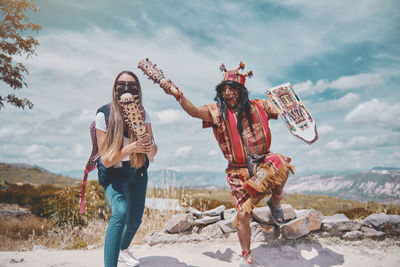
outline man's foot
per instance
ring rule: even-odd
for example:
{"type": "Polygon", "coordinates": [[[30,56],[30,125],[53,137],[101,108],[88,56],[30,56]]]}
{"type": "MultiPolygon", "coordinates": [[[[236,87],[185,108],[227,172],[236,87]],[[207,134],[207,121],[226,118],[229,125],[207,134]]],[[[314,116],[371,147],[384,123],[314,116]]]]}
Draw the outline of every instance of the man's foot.
{"type": "Polygon", "coordinates": [[[240,267],[248,266],[252,266],[253,262],[251,252],[249,251],[242,251],[242,261],[239,266],[240,267]]]}
{"type": "Polygon", "coordinates": [[[139,260],[135,257],[133,255],[128,249],[123,249],[125,250],[121,250],[120,252],[118,261],[123,263],[129,266],[135,267],[133,266],[139,266],[140,264],[139,260]]]}
{"type": "Polygon", "coordinates": [[[282,198],[282,195],[273,195],[267,202],[268,207],[269,207],[271,212],[272,218],[275,224],[276,224],[279,226],[285,223],[283,211],[281,207],[280,202],[282,198]]]}

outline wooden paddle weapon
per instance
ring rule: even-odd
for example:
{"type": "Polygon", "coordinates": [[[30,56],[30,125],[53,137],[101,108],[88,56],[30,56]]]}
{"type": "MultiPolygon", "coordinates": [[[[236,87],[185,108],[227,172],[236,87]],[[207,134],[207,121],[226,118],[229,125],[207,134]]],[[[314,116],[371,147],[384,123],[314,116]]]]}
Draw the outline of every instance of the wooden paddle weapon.
{"type": "MultiPolygon", "coordinates": [[[[141,60],[138,64],[138,68],[142,70],[144,74],[148,76],[148,78],[159,84],[163,79],[166,79],[162,71],[156,67],[156,64],[154,64],[147,58],[141,60]]],[[[171,86],[169,90],[174,96],[178,101],[182,95],[182,92],[178,89],[174,83],[170,82],[171,86]]]]}
{"type": "MultiPolygon", "coordinates": [[[[124,116],[125,122],[127,125],[130,132],[129,135],[132,143],[133,136],[136,135],[138,139],[144,138],[147,133],[146,129],[146,125],[143,118],[144,110],[142,106],[137,99],[135,99],[132,94],[126,93],[121,96],[120,102],[124,116]]],[[[152,162],[154,161],[154,157],[151,154],[147,153],[148,158],[152,162]]],[[[132,155],[130,155],[131,165],[132,167],[134,163],[132,155]]]]}

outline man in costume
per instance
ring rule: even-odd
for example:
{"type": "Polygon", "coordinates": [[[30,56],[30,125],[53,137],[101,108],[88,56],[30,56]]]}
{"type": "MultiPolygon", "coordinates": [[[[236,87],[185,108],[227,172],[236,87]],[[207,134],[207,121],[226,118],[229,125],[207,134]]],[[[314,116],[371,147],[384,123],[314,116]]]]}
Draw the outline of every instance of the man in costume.
{"type": "Polygon", "coordinates": [[[250,250],[251,234],[250,224],[254,207],[266,196],[272,195],[267,203],[270,208],[275,223],[279,225],[284,222],[283,212],[280,203],[283,193],[283,188],[289,173],[293,171],[293,167],[289,164],[291,159],[283,155],[270,152],[271,135],[268,123],[268,119],[277,119],[278,114],[271,102],[264,99],[249,100],[248,91],[244,85],[246,77],[252,75],[251,71],[244,74],[239,73],[239,69],[244,69],[245,65],[241,62],[238,69],[227,71],[223,63],[220,68],[224,73],[221,83],[216,86],[216,103],[195,107],[170,80],[164,80],[159,84],[167,94],[172,94],[189,115],[203,120],[203,128],[212,127],[214,134],[222,152],[228,161],[227,174],[227,181],[230,186],[233,199],[237,212],[235,223],[242,251],[243,260],[242,265],[252,264],[252,258],[250,250]]]}

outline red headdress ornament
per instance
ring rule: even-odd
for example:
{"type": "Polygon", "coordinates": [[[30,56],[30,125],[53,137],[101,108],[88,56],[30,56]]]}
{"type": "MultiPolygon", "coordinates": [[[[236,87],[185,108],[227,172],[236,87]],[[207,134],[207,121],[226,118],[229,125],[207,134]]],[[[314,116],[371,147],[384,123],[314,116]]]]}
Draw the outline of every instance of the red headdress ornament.
{"type": "Polygon", "coordinates": [[[222,81],[227,81],[229,80],[237,82],[243,85],[244,86],[245,84],[245,82],[247,75],[250,79],[253,75],[253,72],[248,70],[246,74],[243,74],[239,73],[239,70],[243,70],[245,68],[245,64],[242,62],[240,62],[239,67],[233,70],[228,71],[223,63],[220,66],[221,73],[222,72],[224,72],[222,81]]]}

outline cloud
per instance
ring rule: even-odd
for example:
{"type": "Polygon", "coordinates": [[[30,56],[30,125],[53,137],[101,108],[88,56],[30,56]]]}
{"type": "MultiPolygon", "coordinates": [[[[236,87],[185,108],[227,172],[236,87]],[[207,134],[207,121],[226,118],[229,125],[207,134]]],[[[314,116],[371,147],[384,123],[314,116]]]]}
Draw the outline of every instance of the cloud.
{"type": "MultiPolygon", "coordinates": [[[[29,97],[35,105],[33,110],[23,111],[7,108],[1,110],[0,160],[33,163],[57,172],[83,168],[91,149],[89,126],[98,107],[110,101],[112,83],[117,73],[126,68],[140,74],[135,65],[141,58],[148,57],[162,69],[167,77],[173,80],[195,106],[213,102],[215,85],[222,79],[218,67],[222,61],[231,70],[242,60],[256,75],[245,82],[252,95],[264,95],[265,88],[286,81],[288,70],[309,61],[318,63],[320,56],[348,57],[348,63],[341,60],[329,62],[329,68],[318,71],[313,79],[301,76],[294,88],[304,95],[317,121],[321,139],[310,147],[289,134],[282,121],[271,122],[274,151],[291,155],[298,169],[335,169],[339,163],[344,168],[353,168],[349,160],[339,158],[336,151],[346,148],[356,149],[359,154],[346,153],[343,157],[359,157],[361,167],[366,167],[374,161],[361,161],[368,148],[367,143],[371,138],[359,124],[369,125],[360,113],[375,117],[378,126],[388,125],[395,115],[386,115],[388,119],[378,118],[363,109],[348,111],[354,104],[376,97],[377,105],[385,103],[390,112],[398,115],[397,106],[389,103],[398,95],[398,58],[391,47],[382,48],[381,44],[398,43],[398,38],[394,33],[398,27],[397,1],[387,1],[384,6],[378,1],[336,1],[328,4],[317,1],[265,1],[241,2],[205,0],[201,2],[187,1],[177,8],[168,1],[122,1],[119,6],[104,0],[100,2],[72,0],[68,2],[56,1],[40,11],[40,23],[44,27],[37,37],[40,43],[36,57],[25,61],[31,74],[27,78],[29,88],[20,91],[23,97],[29,97]],[[340,54],[350,48],[359,46],[371,49],[364,53],[340,54]],[[343,70],[343,64],[358,62],[352,71],[343,70]],[[53,15],[65,10],[65,18],[55,21],[53,15]],[[387,94],[377,94],[373,86],[387,90],[387,94]],[[373,65],[378,59],[395,65],[373,65]],[[343,117],[346,113],[350,118],[348,123],[343,124],[343,117]],[[324,100],[317,99],[318,93],[326,93],[324,100]],[[339,70],[337,76],[331,76],[330,69],[339,70]],[[31,154],[21,153],[21,149],[29,148],[31,154]],[[334,140],[328,138],[333,133],[337,134],[334,140]]],[[[151,169],[171,166],[184,170],[188,168],[200,170],[207,168],[224,170],[226,162],[215,141],[211,129],[201,130],[201,121],[185,114],[173,97],[164,94],[161,88],[139,75],[144,94],[144,104],[151,117],[153,130],[159,150],[151,169]]],[[[389,140],[382,143],[375,140],[376,155],[382,158],[399,147],[389,148],[389,140]]],[[[390,132],[394,127],[375,127],[368,131],[370,135],[390,132]]]]}
{"type": "Polygon", "coordinates": [[[400,103],[397,103],[391,106],[384,102],[375,98],[371,100],[358,105],[345,116],[344,121],[349,124],[367,124],[373,126],[377,125],[387,127],[394,129],[400,129],[400,103]]]}
{"type": "Polygon", "coordinates": [[[381,76],[379,74],[365,73],[359,73],[361,74],[347,76],[343,76],[338,79],[331,82],[328,87],[333,88],[331,89],[347,90],[356,89],[366,87],[372,87],[370,88],[378,87],[382,82],[381,76]]]}
{"type": "Polygon", "coordinates": [[[333,151],[340,150],[341,150],[345,148],[345,143],[344,143],[340,141],[335,139],[336,140],[333,140],[327,143],[328,144],[324,147],[329,150],[335,150],[333,151]]]}
{"type": "Polygon", "coordinates": [[[342,110],[353,107],[355,105],[356,105],[360,98],[360,94],[348,93],[340,98],[327,101],[317,101],[319,102],[312,103],[312,111],[317,113],[320,112],[326,112],[331,111],[342,110]]]}
{"type": "Polygon", "coordinates": [[[156,118],[155,122],[162,124],[168,124],[174,122],[183,121],[185,120],[187,116],[184,112],[184,111],[176,109],[167,109],[163,110],[155,112],[156,118]]]}
{"type": "Polygon", "coordinates": [[[335,128],[333,126],[329,125],[321,125],[320,127],[319,125],[317,129],[320,136],[322,135],[326,135],[327,134],[335,131],[335,128]]]}
{"type": "Polygon", "coordinates": [[[185,156],[189,154],[192,150],[192,146],[185,146],[181,147],[177,149],[175,154],[176,154],[177,157],[185,156]]]}
{"type": "Polygon", "coordinates": [[[300,92],[306,95],[312,95],[323,92],[328,89],[331,89],[344,91],[356,89],[367,88],[375,88],[382,84],[382,79],[380,74],[372,73],[358,73],[360,74],[339,77],[338,79],[332,81],[322,80],[318,80],[314,85],[312,81],[308,80],[304,82],[298,83],[293,86],[300,92]]]}

